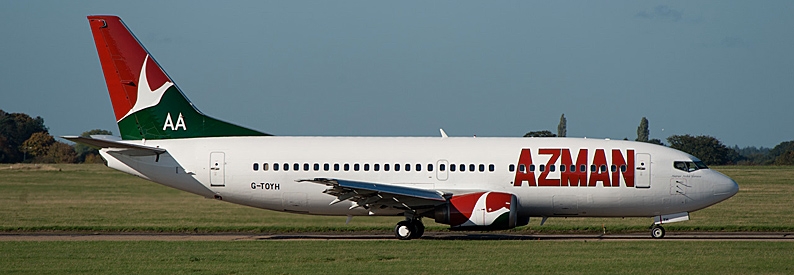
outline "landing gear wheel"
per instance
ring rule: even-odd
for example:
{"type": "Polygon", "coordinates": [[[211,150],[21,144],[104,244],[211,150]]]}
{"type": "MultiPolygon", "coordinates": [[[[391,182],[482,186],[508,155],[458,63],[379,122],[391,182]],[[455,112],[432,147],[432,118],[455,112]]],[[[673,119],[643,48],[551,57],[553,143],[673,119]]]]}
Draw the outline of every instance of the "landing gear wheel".
{"type": "Polygon", "coordinates": [[[651,229],[651,236],[656,239],[660,239],[664,237],[665,235],[665,231],[663,227],[658,225],[654,225],[651,229]]]}
{"type": "Polygon", "coordinates": [[[418,239],[422,237],[425,230],[425,226],[423,224],[420,220],[417,220],[413,222],[413,223],[416,229],[415,237],[414,235],[412,238],[413,239],[418,239]]]}
{"type": "Polygon", "coordinates": [[[417,235],[417,228],[414,224],[409,221],[405,220],[405,221],[398,222],[396,226],[395,227],[395,235],[398,239],[403,240],[409,240],[413,238],[417,235]]]}

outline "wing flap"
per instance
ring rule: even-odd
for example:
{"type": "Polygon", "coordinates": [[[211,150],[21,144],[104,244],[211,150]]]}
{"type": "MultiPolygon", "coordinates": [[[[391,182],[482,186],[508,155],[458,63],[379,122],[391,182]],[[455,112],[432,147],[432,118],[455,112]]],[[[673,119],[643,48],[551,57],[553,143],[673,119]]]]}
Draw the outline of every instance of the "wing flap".
{"type": "Polygon", "coordinates": [[[440,204],[446,203],[447,199],[444,193],[435,190],[431,190],[387,184],[355,181],[338,179],[320,178],[299,180],[299,182],[311,182],[325,185],[330,187],[324,193],[337,197],[331,203],[332,205],[346,200],[354,202],[351,208],[362,207],[367,209],[385,206],[406,210],[414,210],[419,209],[432,208],[440,204]]]}

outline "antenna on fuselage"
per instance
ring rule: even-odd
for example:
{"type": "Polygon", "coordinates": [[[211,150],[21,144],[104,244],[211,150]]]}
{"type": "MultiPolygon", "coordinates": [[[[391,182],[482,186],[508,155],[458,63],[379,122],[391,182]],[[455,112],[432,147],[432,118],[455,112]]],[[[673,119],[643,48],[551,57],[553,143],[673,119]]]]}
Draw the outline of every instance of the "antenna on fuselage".
{"type": "Polygon", "coordinates": [[[446,138],[448,137],[447,133],[443,130],[443,128],[438,129],[440,130],[440,133],[442,138],[446,138]]]}

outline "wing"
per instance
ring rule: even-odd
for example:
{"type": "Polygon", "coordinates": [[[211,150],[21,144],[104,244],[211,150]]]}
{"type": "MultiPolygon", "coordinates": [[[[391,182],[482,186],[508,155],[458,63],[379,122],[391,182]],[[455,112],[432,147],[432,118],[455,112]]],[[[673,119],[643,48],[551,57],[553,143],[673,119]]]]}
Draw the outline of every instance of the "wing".
{"type": "Polygon", "coordinates": [[[451,195],[439,191],[377,183],[363,182],[338,179],[319,178],[311,179],[297,180],[300,182],[312,182],[329,186],[330,187],[323,192],[330,195],[336,196],[336,199],[329,204],[332,205],[347,200],[355,202],[350,208],[364,207],[366,209],[376,209],[390,207],[405,210],[411,210],[432,209],[439,205],[447,202],[447,197],[451,195]]]}

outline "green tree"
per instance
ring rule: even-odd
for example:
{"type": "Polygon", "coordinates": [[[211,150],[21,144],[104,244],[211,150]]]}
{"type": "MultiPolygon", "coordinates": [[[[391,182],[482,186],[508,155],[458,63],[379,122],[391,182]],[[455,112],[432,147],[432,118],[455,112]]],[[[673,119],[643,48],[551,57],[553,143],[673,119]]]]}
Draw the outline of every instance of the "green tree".
{"type": "Polygon", "coordinates": [[[664,143],[659,139],[654,139],[656,138],[652,139],[651,139],[646,142],[648,143],[655,144],[664,146],[664,143]]]}
{"type": "Polygon", "coordinates": [[[24,152],[27,156],[28,159],[33,159],[41,161],[43,157],[47,155],[49,148],[55,141],[52,136],[45,132],[38,132],[31,135],[30,138],[23,142],[20,147],[20,151],[24,152]]]}
{"type": "MultiPolygon", "coordinates": [[[[77,155],[77,162],[86,162],[87,156],[90,155],[94,155],[94,157],[88,158],[93,162],[99,154],[97,149],[84,144],[78,143],[74,145],[74,150],[77,155]]],[[[94,129],[89,131],[84,132],[79,136],[84,137],[89,137],[92,135],[112,135],[111,131],[100,129],[94,129]]]]}
{"type": "Polygon", "coordinates": [[[768,158],[773,163],[777,165],[794,165],[794,141],[786,141],[788,142],[783,142],[779,144],[770,150],[768,158]]]}
{"type": "Polygon", "coordinates": [[[567,120],[564,115],[564,113],[563,113],[560,118],[560,121],[558,125],[557,132],[557,136],[560,137],[566,137],[567,135],[567,120]]]}
{"type": "Polygon", "coordinates": [[[649,141],[649,125],[648,121],[646,117],[642,117],[640,124],[637,130],[637,137],[636,141],[647,142],[649,141]]]}
{"type": "Polygon", "coordinates": [[[543,130],[541,131],[532,131],[525,134],[524,137],[555,137],[557,136],[550,131],[548,130],[543,130]]]}
{"type": "Polygon", "coordinates": [[[674,135],[667,138],[667,140],[671,148],[677,149],[690,154],[701,160],[708,165],[722,165],[734,163],[738,158],[738,153],[725,145],[717,139],[713,137],[703,135],[699,136],[683,135],[674,135]]]}
{"type": "Polygon", "coordinates": [[[22,113],[7,113],[0,109],[0,147],[0,162],[6,163],[21,162],[24,156],[21,147],[22,143],[30,138],[34,133],[43,132],[47,133],[48,129],[44,124],[44,120],[40,117],[33,118],[26,114],[22,113]]]}
{"type": "Polygon", "coordinates": [[[41,157],[42,162],[51,163],[76,163],[78,159],[77,160],[77,155],[73,147],[65,143],[61,142],[55,142],[49,146],[47,153],[42,159],[41,157]]]}

